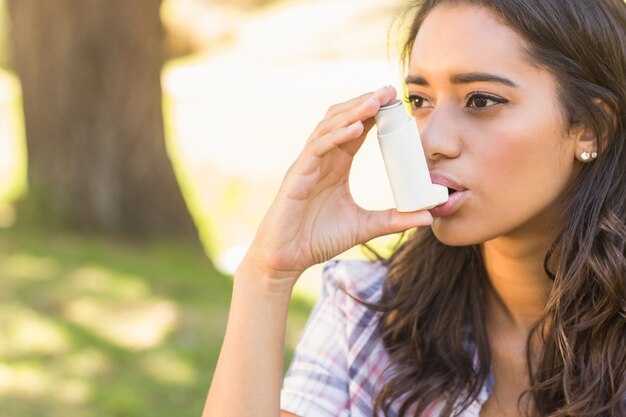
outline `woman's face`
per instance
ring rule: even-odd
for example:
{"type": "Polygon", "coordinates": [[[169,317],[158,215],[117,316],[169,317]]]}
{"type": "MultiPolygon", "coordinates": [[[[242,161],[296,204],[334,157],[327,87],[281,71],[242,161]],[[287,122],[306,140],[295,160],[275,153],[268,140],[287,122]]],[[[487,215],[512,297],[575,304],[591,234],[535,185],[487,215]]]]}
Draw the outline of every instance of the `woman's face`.
{"type": "Polygon", "coordinates": [[[479,243],[501,236],[526,238],[533,235],[549,235],[559,212],[554,203],[572,177],[575,169],[576,140],[566,125],[557,94],[557,84],[551,73],[534,65],[524,47],[524,40],[487,9],[475,6],[443,4],[430,12],[415,39],[407,81],[408,98],[420,129],[424,149],[434,182],[461,190],[451,194],[449,202],[431,211],[435,219],[432,228],[439,240],[450,245],[463,245],[479,243]]]}

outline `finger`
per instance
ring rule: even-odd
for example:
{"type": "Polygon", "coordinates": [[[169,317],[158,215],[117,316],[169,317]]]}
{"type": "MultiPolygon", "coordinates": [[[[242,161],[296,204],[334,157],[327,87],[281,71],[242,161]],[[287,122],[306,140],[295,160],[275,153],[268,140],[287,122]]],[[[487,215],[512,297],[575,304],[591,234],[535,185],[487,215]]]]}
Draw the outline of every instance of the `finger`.
{"type": "Polygon", "coordinates": [[[361,228],[362,232],[360,242],[366,242],[377,237],[402,232],[415,227],[430,225],[433,219],[430,213],[425,210],[413,212],[398,212],[395,208],[382,211],[366,211],[365,225],[361,228]]]}
{"type": "Polygon", "coordinates": [[[373,117],[378,111],[380,107],[380,103],[374,96],[370,96],[369,98],[356,107],[352,107],[343,112],[321,122],[317,125],[308,142],[312,142],[337,129],[349,126],[350,125],[357,121],[364,121],[373,117]]]}
{"type": "Polygon", "coordinates": [[[373,92],[369,92],[357,97],[342,103],[336,104],[330,107],[325,116],[325,119],[330,118],[352,107],[358,106],[372,96],[376,96],[377,98],[381,100],[381,105],[385,104],[396,96],[396,91],[394,87],[390,86],[385,86],[373,92]]]}
{"type": "Polygon", "coordinates": [[[346,142],[340,145],[340,148],[347,153],[352,156],[356,155],[356,154],[363,144],[366,138],[368,132],[371,130],[375,123],[374,119],[371,118],[362,123],[364,127],[362,135],[357,139],[346,142]]]}
{"type": "MultiPolygon", "coordinates": [[[[312,139],[310,142],[325,141],[317,146],[318,151],[318,155],[322,155],[334,148],[338,146],[349,155],[354,156],[358,151],[366,138],[367,134],[375,124],[374,116],[380,108],[380,101],[384,102],[387,99],[379,99],[372,97],[361,104],[360,108],[352,109],[353,114],[347,117],[346,121],[351,121],[351,123],[345,127],[350,126],[362,120],[363,126],[363,131],[360,137],[356,138],[343,138],[348,140],[339,139],[339,140],[332,139],[334,142],[330,144],[325,142],[329,140],[326,134],[319,138],[312,139]]],[[[395,97],[395,91],[394,89],[389,97],[395,97]]],[[[339,115],[334,118],[345,117],[345,115],[339,115]]],[[[337,126],[335,129],[344,127],[345,126],[337,126]]]]}
{"type": "Polygon", "coordinates": [[[322,138],[319,138],[312,146],[313,152],[317,157],[321,157],[334,149],[339,148],[341,149],[352,157],[356,154],[363,144],[366,138],[368,133],[374,125],[374,120],[371,118],[364,122],[356,121],[351,125],[336,131],[337,133],[329,134],[322,138]],[[353,128],[357,130],[353,134],[343,130],[353,128]],[[358,127],[360,123],[362,127],[360,131],[360,135],[357,133],[359,132],[358,127]]]}
{"type": "Polygon", "coordinates": [[[381,99],[372,96],[355,109],[351,109],[348,113],[353,113],[347,116],[343,114],[334,117],[343,119],[352,122],[348,125],[335,127],[335,129],[317,138],[313,139],[309,142],[313,144],[313,149],[316,156],[321,157],[333,149],[339,147],[353,157],[362,145],[366,137],[367,133],[371,130],[375,123],[373,116],[376,114],[380,107],[380,102],[386,100],[386,97],[395,97],[395,90],[391,87],[391,91],[381,99]],[[355,128],[359,125],[359,121],[362,127],[360,136],[353,136],[350,129],[355,128]],[[351,128],[347,131],[344,129],[351,128]]]}
{"type": "Polygon", "coordinates": [[[311,136],[311,139],[321,136],[339,127],[344,127],[349,125],[357,120],[363,121],[370,117],[374,116],[381,106],[396,98],[396,92],[394,88],[390,86],[386,86],[372,93],[368,93],[347,102],[331,107],[324,120],[318,124],[311,136]]]}
{"type": "Polygon", "coordinates": [[[322,157],[333,149],[337,149],[338,147],[356,139],[361,139],[361,143],[365,136],[363,123],[359,120],[345,127],[337,129],[323,136],[311,144],[311,149],[314,155],[318,157],[322,157]]]}
{"type": "Polygon", "coordinates": [[[332,105],[327,111],[324,117],[326,119],[333,117],[353,107],[358,106],[365,101],[371,97],[375,92],[368,92],[357,97],[344,102],[332,105]]]}

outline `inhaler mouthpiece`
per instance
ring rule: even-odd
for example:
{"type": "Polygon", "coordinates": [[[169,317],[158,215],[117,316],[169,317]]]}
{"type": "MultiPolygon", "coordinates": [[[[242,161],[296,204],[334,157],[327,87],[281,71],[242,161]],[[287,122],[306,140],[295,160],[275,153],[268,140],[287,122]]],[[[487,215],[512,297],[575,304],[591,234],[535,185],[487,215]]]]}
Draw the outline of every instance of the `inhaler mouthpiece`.
{"type": "Polygon", "coordinates": [[[408,115],[401,101],[396,100],[382,107],[376,115],[375,119],[378,130],[378,139],[397,209],[400,212],[409,212],[430,209],[444,203],[448,200],[448,192],[447,187],[436,184],[432,184],[417,126],[413,118],[408,115]]]}

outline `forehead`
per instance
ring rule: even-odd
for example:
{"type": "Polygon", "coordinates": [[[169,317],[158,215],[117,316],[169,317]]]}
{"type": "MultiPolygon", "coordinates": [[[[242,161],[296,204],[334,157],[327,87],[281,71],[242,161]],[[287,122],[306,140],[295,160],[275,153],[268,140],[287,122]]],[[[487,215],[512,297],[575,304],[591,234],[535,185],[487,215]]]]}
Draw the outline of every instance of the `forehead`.
{"type": "Polygon", "coordinates": [[[424,21],[417,35],[411,52],[410,73],[424,75],[464,71],[486,71],[484,70],[515,72],[532,65],[523,39],[500,18],[484,7],[471,5],[452,5],[444,3],[431,11],[424,21]]]}

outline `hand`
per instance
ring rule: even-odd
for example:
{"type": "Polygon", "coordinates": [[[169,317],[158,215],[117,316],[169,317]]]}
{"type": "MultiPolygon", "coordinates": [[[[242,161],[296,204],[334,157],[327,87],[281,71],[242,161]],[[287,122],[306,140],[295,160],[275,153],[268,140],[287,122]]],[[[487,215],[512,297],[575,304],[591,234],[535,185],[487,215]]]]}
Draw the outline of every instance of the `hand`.
{"type": "Polygon", "coordinates": [[[354,157],[375,122],[373,117],[381,106],[394,99],[397,93],[393,87],[385,87],[373,93],[369,93],[340,104],[332,106],[313,132],[300,155],[289,169],[276,197],[260,225],[252,245],[244,260],[248,266],[252,265],[271,279],[293,285],[302,272],[312,265],[326,261],[354,246],[379,236],[400,232],[413,227],[427,225],[433,221],[429,212],[400,213],[393,209],[382,211],[368,211],[356,205],[350,193],[348,180],[350,168],[354,157]]]}

